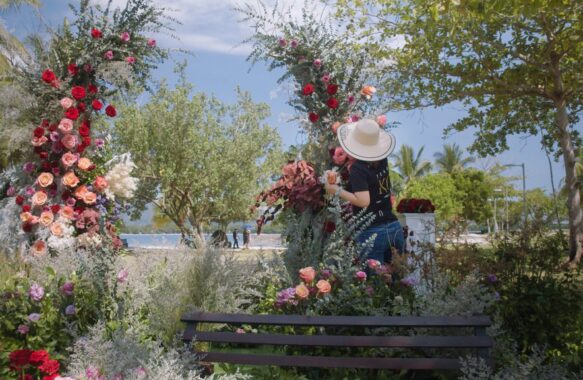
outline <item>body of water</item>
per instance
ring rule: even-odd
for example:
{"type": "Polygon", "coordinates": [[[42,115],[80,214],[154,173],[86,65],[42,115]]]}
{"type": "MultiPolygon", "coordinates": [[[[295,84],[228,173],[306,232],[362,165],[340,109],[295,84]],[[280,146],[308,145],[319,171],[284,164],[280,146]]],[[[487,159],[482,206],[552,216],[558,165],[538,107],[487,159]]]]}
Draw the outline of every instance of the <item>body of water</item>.
{"type": "MultiPolygon", "coordinates": [[[[126,240],[129,248],[169,249],[178,248],[180,245],[181,235],[177,233],[162,233],[158,234],[121,234],[120,237],[126,240]]],[[[280,235],[278,234],[263,234],[258,236],[252,233],[251,236],[249,247],[253,249],[268,249],[283,248],[280,235]]],[[[241,248],[243,244],[243,239],[242,234],[239,234],[238,241],[241,248]]],[[[227,235],[229,242],[233,243],[232,234],[227,235]]],[[[210,234],[205,234],[206,239],[210,238],[210,234]]]]}

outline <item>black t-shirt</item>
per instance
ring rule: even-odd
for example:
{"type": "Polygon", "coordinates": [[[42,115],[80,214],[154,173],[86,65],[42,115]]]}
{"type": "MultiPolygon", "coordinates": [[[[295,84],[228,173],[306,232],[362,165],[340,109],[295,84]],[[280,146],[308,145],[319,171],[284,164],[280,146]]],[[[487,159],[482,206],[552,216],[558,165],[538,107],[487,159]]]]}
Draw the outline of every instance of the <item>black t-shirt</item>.
{"type": "MultiPolygon", "coordinates": [[[[350,170],[349,187],[351,192],[369,191],[370,195],[370,204],[366,209],[366,213],[371,213],[376,216],[371,224],[378,224],[396,221],[397,219],[392,211],[392,207],[390,199],[391,191],[391,184],[389,174],[387,158],[376,163],[363,162],[359,160],[354,163],[350,170]]],[[[353,206],[354,214],[360,212],[362,208],[353,206]]]]}

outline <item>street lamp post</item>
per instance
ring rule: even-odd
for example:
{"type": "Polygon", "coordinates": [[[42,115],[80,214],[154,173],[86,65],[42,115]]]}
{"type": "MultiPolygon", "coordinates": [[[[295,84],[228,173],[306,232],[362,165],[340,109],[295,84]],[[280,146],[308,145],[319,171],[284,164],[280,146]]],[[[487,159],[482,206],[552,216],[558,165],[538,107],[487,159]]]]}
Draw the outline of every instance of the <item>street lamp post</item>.
{"type": "Polygon", "coordinates": [[[523,219],[524,226],[526,226],[527,220],[527,210],[526,195],[525,174],[525,163],[520,163],[522,164],[506,164],[502,166],[507,167],[521,167],[522,171],[522,179],[523,201],[523,215],[524,221],[523,219]]]}

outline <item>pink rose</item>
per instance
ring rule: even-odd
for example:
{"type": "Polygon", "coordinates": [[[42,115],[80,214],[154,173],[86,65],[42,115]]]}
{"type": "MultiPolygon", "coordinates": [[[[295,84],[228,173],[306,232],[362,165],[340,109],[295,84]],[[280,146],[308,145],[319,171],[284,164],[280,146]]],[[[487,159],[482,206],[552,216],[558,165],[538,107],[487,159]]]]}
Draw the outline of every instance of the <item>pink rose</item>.
{"type": "Polygon", "coordinates": [[[367,276],[365,272],[361,271],[357,271],[359,272],[356,272],[355,277],[357,280],[362,282],[366,280],[367,276]]]}
{"type": "Polygon", "coordinates": [[[295,287],[295,294],[298,298],[303,299],[307,299],[310,293],[308,288],[305,285],[301,284],[295,287]]]}
{"type": "Polygon", "coordinates": [[[93,185],[95,190],[98,192],[103,192],[108,187],[108,183],[106,179],[105,178],[101,176],[97,176],[94,181],[93,185]]]}
{"type": "Polygon", "coordinates": [[[327,73],[325,74],[321,77],[321,81],[325,83],[328,83],[330,80],[330,75],[327,73]]]}
{"type": "Polygon", "coordinates": [[[313,267],[307,267],[299,270],[299,275],[300,279],[306,283],[310,283],[315,279],[316,273],[316,272],[313,267]]]}
{"type": "Polygon", "coordinates": [[[67,168],[71,167],[72,166],[76,163],[78,158],[77,155],[70,152],[66,152],[61,158],[61,163],[67,168]]]}
{"type": "Polygon", "coordinates": [[[131,56],[126,58],[126,62],[131,65],[132,65],[136,62],[136,58],[131,56]]]}
{"type": "Polygon", "coordinates": [[[60,104],[62,107],[62,108],[66,110],[70,108],[74,105],[74,100],[70,98],[66,97],[65,97],[60,100],[60,104]]]}
{"type": "Polygon", "coordinates": [[[117,275],[117,279],[118,283],[122,283],[126,282],[129,275],[129,272],[125,269],[123,269],[119,271],[117,275]]]}
{"type": "Polygon", "coordinates": [[[89,169],[93,164],[90,159],[83,157],[78,160],[78,168],[84,171],[88,171],[89,169]]]}
{"type": "Polygon", "coordinates": [[[63,176],[62,181],[63,185],[69,187],[76,187],[79,183],[79,179],[75,174],[73,171],[69,171],[63,176]]]}
{"type": "Polygon", "coordinates": [[[49,139],[45,136],[40,136],[42,137],[33,137],[31,141],[32,145],[36,147],[39,147],[45,144],[48,140],[49,139]]]}
{"type": "Polygon", "coordinates": [[[318,290],[320,294],[326,294],[330,293],[331,289],[331,284],[326,280],[319,280],[316,285],[316,287],[318,290]]]}
{"type": "Polygon", "coordinates": [[[45,188],[53,184],[53,178],[54,178],[52,174],[47,172],[42,172],[37,179],[37,181],[38,185],[45,188]]]}
{"type": "Polygon", "coordinates": [[[147,46],[151,47],[155,47],[156,45],[156,40],[154,39],[148,39],[147,44],[147,46]]]}
{"type": "Polygon", "coordinates": [[[110,50],[108,51],[104,54],[104,58],[108,60],[112,60],[114,58],[114,54],[113,51],[110,50]]]}
{"type": "Polygon", "coordinates": [[[62,118],[58,126],[59,129],[62,133],[67,134],[71,132],[73,128],[73,122],[72,120],[67,118],[62,118]]]}
{"type": "Polygon", "coordinates": [[[367,266],[371,269],[375,269],[380,268],[381,264],[380,261],[372,259],[368,259],[367,262],[367,266]]]}
{"type": "Polygon", "coordinates": [[[39,220],[40,224],[44,226],[45,227],[49,227],[54,220],[54,214],[50,211],[45,211],[41,213],[39,220]]]}
{"type": "Polygon", "coordinates": [[[77,136],[72,134],[68,134],[64,136],[61,141],[63,145],[66,149],[72,150],[73,149],[77,146],[78,140],[77,141],[77,136]]]}
{"type": "Polygon", "coordinates": [[[47,202],[48,198],[47,194],[43,191],[38,191],[32,196],[31,201],[32,202],[34,206],[41,206],[45,204],[47,202]]]}
{"type": "Polygon", "coordinates": [[[317,68],[320,68],[322,65],[322,60],[320,59],[316,59],[313,61],[313,65],[317,68]]]}
{"type": "Polygon", "coordinates": [[[333,157],[333,161],[335,165],[344,165],[348,157],[348,156],[342,147],[336,147],[334,153],[333,157]]]}
{"type": "Polygon", "coordinates": [[[385,126],[387,122],[387,118],[386,115],[379,115],[378,117],[377,115],[376,121],[381,127],[385,126]]]}
{"type": "Polygon", "coordinates": [[[121,41],[124,42],[129,42],[130,38],[130,33],[128,32],[123,32],[120,36],[121,41]]]}

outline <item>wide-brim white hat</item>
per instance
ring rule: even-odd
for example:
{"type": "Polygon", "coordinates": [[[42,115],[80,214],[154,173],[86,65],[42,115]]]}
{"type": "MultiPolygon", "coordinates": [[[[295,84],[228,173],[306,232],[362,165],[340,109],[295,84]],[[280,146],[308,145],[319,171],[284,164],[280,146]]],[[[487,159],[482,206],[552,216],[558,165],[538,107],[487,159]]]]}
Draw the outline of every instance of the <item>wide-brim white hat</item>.
{"type": "Polygon", "coordinates": [[[396,140],[392,134],[382,129],[374,120],[368,119],[362,119],[357,122],[348,123],[340,126],[337,132],[337,136],[340,144],[347,154],[358,160],[367,161],[378,161],[383,159],[390,155],[395,148],[396,140]]]}

